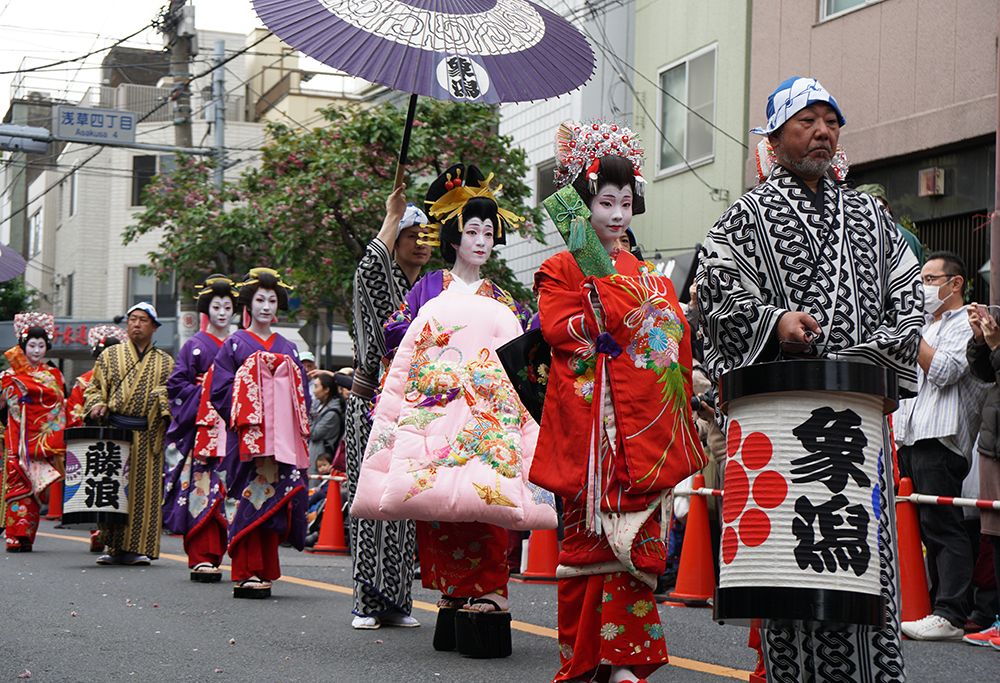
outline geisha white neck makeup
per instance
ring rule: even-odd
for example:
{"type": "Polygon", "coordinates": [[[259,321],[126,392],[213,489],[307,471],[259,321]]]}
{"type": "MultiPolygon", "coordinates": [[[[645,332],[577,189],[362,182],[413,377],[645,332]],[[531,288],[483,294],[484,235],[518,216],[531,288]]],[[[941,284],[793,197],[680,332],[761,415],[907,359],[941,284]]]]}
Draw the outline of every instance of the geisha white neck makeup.
{"type": "Polygon", "coordinates": [[[29,362],[34,367],[39,366],[43,361],[47,351],[47,346],[44,339],[33,337],[27,341],[24,350],[25,355],[29,362]]]}
{"type": "Polygon", "coordinates": [[[480,278],[479,269],[489,260],[494,244],[494,227],[492,219],[469,218],[464,224],[460,242],[456,246],[456,260],[451,272],[469,284],[480,278]]]}
{"type": "Polygon", "coordinates": [[[234,311],[233,301],[230,297],[216,296],[210,301],[208,313],[210,333],[217,337],[222,338],[228,337],[231,322],[234,311]]]}

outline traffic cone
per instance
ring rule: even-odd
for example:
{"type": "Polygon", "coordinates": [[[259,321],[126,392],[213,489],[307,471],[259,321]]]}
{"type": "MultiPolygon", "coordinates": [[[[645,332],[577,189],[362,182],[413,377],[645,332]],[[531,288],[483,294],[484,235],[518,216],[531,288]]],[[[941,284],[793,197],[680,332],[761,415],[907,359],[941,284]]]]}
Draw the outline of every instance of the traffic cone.
{"type": "MultiPolygon", "coordinates": [[[[897,542],[899,557],[901,600],[901,621],[915,621],[931,614],[931,609],[917,512],[914,504],[904,500],[897,500],[896,505],[897,527],[897,542]]],[[[907,496],[914,492],[911,479],[903,477],[900,481],[899,496],[907,496]]]]}
{"type": "MultiPolygon", "coordinates": [[[[679,602],[689,606],[707,606],[715,591],[715,578],[707,504],[703,496],[692,493],[675,589],[667,595],[669,600],[679,602]]],[[[701,473],[694,475],[693,484],[694,491],[705,486],[704,477],[701,473]]]]}
{"type": "Polygon", "coordinates": [[[340,487],[340,481],[330,480],[327,487],[327,496],[318,539],[315,546],[306,550],[316,554],[326,554],[345,555],[349,553],[345,540],[342,511],[342,505],[340,487]]]}
{"type": "Polygon", "coordinates": [[[48,511],[45,517],[48,520],[56,520],[61,518],[63,509],[63,493],[62,480],[57,480],[48,487],[48,511]]]}
{"type": "Polygon", "coordinates": [[[526,583],[556,583],[556,569],[558,565],[559,545],[557,529],[532,529],[528,542],[526,570],[515,578],[526,583]]]}

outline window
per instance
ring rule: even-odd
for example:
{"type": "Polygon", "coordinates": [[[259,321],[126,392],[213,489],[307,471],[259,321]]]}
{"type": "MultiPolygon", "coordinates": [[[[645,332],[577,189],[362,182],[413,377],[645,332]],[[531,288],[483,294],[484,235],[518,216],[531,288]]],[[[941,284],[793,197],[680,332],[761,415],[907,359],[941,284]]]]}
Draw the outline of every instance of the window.
{"type": "Polygon", "coordinates": [[[880,1],[878,0],[820,0],[820,20],[822,21],[851,10],[880,1]]]}
{"type": "Polygon", "coordinates": [[[137,155],[132,158],[132,183],[131,206],[141,206],[143,193],[145,189],[156,175],[156,156],[152,155],[137,155]]]}
{"type": "Polygon", "coordinates": [[[126,303],[126,309],[137,303],[144,301],[152,303],[161,317],[173,317],[175,310],[174,280],[172,276],[163,280],[157,280],[154,275],[144,273],[142,267],[128,267],[128,289],[126,303]]]}
{"type": "Polygon", "coordinates": [[[76,168],[75,166],[69,177],[69,210],[68,212],[70,217],[74,216],[77,212],[78,204],[78,176],[76,168]]]}
{"type": "Polygon", "coordinates": [[[536,204],[541,205],[543,200],[553,194],[558,189],[555,184],[554,174],[556,166],[555,158],[544,161],[536,166],[536,204]]]}
{"type": "Polygon", "coordinates": [[[713,129],[715,106],[716,45],[690,55],[660,71],[659,78],[661,92],[659,116],[662,134],[659,139],[658,161],[657,172],[662,173],[685,169],[689,165],[710,160],[714,155],[714,138],[713,129]]]}
{"type": "Polygon", "coordinates": [[[29,220],[29,257],[37,256],[41,252],[42,246],[42,223],[41,208],[32,214],[29,220]]]}

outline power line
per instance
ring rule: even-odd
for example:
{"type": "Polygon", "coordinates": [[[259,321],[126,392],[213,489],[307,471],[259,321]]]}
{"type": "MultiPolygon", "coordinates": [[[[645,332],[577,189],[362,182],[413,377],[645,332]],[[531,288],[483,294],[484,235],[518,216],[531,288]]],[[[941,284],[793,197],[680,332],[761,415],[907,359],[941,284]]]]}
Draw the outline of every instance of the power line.
{"type": "Polygon", "coordinates": [[[147,30],[156,26],[158,22],[155,20],[130,35],[115,42],[108,46],[94,50],[83,55],[77,57],[61,60],[44,65],[23,69],[8,71],[0,71],[0,75],[6,75],[30,73],[39,71],[43,71],[53,67],[85,60],[90,57],[97,54],[108,51],[147,30]]]}

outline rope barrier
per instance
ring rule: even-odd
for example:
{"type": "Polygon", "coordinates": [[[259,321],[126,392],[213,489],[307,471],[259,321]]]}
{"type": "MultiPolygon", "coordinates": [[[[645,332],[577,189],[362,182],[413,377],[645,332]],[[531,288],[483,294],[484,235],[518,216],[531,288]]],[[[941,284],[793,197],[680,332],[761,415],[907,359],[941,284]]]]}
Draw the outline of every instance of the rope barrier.
{"type": "MultiPolygon", "coordinates": [[[[937,496],[914,493],[907,496],[896,496],[896,502],[906,501],[916,504],[964,507],[1000,511],[1000,500],[987,500],[957,497],[937,496]]],[[[697,495],[705,497],[723,497],[724,490],[701,487],[690,491],[674,492],[675,496],[682,497],[697,495]]]]}

